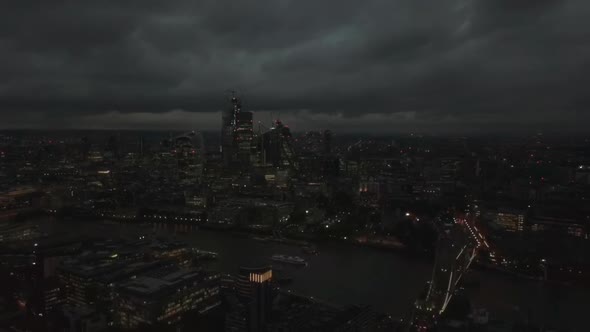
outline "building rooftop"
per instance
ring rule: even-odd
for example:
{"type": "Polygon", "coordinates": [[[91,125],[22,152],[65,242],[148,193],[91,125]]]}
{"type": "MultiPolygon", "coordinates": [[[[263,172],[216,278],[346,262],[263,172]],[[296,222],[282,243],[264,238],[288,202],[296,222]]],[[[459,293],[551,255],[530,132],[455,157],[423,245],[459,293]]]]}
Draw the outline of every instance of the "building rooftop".
{"type": "Polygon", "coordinates": [[[165,268],[145,275],[140,276],[122,285],[121,291],[125,293],[131,294],[142,297],[158,298],[166,294],[175,292],[184,287],[189,285],[193,285],[198,282],[209,280],[212,275],[203,271],[195,269],[189,269],[165,268]]]}

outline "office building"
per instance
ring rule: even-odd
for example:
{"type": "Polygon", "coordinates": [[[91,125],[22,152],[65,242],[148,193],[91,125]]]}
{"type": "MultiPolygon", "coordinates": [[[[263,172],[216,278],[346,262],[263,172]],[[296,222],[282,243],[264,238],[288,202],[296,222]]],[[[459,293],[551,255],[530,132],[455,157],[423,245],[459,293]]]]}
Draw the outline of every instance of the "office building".
{"type": "Polygon", "coordinates": [[[235,129],[234,132],[235,139],[235,143],[237,150],[237,158],[242,166],[250,164],[253,153],[253,112],[240,112],[237,116],[235,129]]]}
{"type": "Polygon", "coordinates": [[[224,165],[228,166],[231,165],[237,161],[238,149],[236,137],[236,131],[238,124],[238,118],[240,117],[241,109],[241,100],[233,93],[231,100],[231,106],[225,109],[222,113],[221,140],[221,151],[224,165]]]}
{"type": "Polygon", "coordinates": [[[181,184],[195,184],[199,182],[203,174],[204,164],[205,164],[204,157],[205,155],[203,139],[201,134],[194,131],[175,137],[172,142],[173,147],[172,154],[175,156],[177,164],[177,171],[176,173],[181,184]]]}
{"type": "Polygon", "coordinates": [[[184,314],[190,311],[196,314],[203,314],[221,304],[219,292],[220,286],[220,275],[194,269],[164,269],[142,275],[122,285],[117,291],[117,315],[116,324],[123,328],[137,328],[144,325],[171,324],[180,320],[184,314]]]}
{"type": "Polygon", "coordinates": [[[521,210],[511,209],[500,209],[497,213],[495,219],[496,225],[507,231],[512,232],[522,232],[525,227],[525,211],[521,210]]]}
{"type": "Polygon", "coordinates": [[[262,135],[262,152],[263,164],[290,169],[297,169],[296,155],[294,151],[291,132],[290,129],[279,120],[277,120],[274,127],[262,135]]]}
{"type": "Polygon", "coordinates": [[[241,331],[247,331],[251,332],[266,331],[271,318],[272,302],[272,269],[268,267],[249,268],[241,267],[235,282],[235,291],[237,302],[226,318],[226,331],[230,331],[234,332],[241,331]]]}

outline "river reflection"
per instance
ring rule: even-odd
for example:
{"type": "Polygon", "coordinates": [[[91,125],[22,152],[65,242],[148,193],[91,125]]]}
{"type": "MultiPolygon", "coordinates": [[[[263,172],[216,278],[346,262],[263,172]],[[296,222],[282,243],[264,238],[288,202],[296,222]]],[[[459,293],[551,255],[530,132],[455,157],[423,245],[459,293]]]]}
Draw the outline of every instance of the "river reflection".
{"type": "MultiPolygon", "coordinates": [[[[195,225],[172,225],[160,224],[146,225],[103,223],[52,222],[42,222],[47,232],[76,232],[82,235],[133,236],[150,234],[180,240],[200,249],[217,252],[220,257],[209,266],[221,272],[235,273],[240,266],[272,264],[270,257],[274,254],[298,255],[305,258],[309,263],[307,267],[280,266],[283,273],[293,278],[293,283],[287,285],[289,289],[335,304],[370,304],[377,310],[399,317],[406,314],[429,278],[431,271],[431,262],[411,258],[389,251],[354,246],[343,243],[317,243],[319,255],[305,255],[299,246],[259,241],[246,236],[219,231],[199,230],[195,225]]],[[[468,291],[474,306],[487,308],[491,313],[491,319],[526,319],[555,326],[575,328],[579,331],[587,331],[586,312],[590,307],[590,289],[546,284],[540,282],[517,279],[495,273],[474,271],[473,275],[480,283],[479,287],[468,291]]]]}

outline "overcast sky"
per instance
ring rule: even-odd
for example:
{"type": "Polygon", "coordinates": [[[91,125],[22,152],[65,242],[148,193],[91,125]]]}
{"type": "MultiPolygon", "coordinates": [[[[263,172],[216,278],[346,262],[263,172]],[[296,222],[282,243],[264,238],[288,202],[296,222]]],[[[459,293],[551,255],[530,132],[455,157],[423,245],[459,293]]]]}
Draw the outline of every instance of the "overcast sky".
{"type": "Polygon", "coordinates": [[[0,13],[0,128],[39,127],[46,128],[108,128],[217,129],[221,123],[218,111],[224,107],[226,89],[237,89],[243,94],[244,108],[256,112],[255,119],[266,122],[279,116],[297,130],[331,128],[341,131],[468,131],[533,128],[583,131],[588,126],[590,97],[590,0],[319,0],[254,0],[248,1],[211,0],[39,1],[4,1],[0,13]]]}

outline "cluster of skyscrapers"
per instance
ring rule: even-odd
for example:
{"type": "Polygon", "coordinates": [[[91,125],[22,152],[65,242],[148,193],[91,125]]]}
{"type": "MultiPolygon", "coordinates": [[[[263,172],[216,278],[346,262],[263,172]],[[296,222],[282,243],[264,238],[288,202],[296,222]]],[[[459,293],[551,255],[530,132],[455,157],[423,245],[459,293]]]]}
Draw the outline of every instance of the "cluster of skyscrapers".
{"type": "Polygon", "coordinates": [[[242,110],[242,103],[240,98],[234,92],[230,100],[231,106],[226,108],[222,113],[221,142],[220,148],[224,164],[227,167],[242,168],[252,166],[271,166],[288,168],[296,166],[292,143],[292,136],[288,127],[283,124],[280,120],[276,120],[272,127],[263,133],[261,131],[263,125],[259,125],[258,132],[255,132],[252,112],[242,110]]]}

